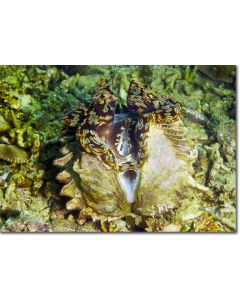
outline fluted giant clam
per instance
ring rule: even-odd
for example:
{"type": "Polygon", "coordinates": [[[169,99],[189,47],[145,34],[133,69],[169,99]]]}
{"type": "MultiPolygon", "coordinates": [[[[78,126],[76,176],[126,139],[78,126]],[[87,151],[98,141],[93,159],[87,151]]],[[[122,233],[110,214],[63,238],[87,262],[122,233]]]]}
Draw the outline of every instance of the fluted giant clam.
{"type": "Polygon", "coordinates": [[[121,110],[117,108],[116,101],[107,81],[101,80],[92,102],[89,106],[80,105],[75,111],[68,114],[64,119],[65,133],[62,140],[64,144],[61,150],[63,157],[55,160],[54,164],[63,169],[56,178],[64,184],[60,194],[72,198],[67,204],[67,208],[81,210],[90,207],[97,215],[109,218],[121,217],[132,211],[147,216],[159,216],[170,209],[178,207],[186,193],[196,188],[204,191],[208,189],[195,182],[192,176],[193,170],[192,165],[196,152],[192,143],[187,138],[184,126],[182,122],[178,105],[170,97],[157,97],[144,85],[131,80],[128,95],[128,106],[121,110]]]}

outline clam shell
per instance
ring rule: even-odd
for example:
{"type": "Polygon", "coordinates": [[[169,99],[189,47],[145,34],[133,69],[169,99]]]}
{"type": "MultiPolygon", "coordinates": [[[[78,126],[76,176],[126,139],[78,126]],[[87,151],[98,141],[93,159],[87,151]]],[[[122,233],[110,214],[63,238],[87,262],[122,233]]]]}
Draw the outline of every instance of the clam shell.
{"type": "Polygon", "coordinates": [[[68,154],[61,158],[57,159],[54,161],[54,165],[55,165],[59,167],[63,167],[72,160],[74,156],[72,152],[69,152],[68,154]]]}
{"type": "Polygon", "coordinates": [[[130,205],[127,200],[126,195],[120,183],[119,184],[118,174],[114,171],[110,169],[107,169],[104,163],[96,157],[90,155],[86,153],[82,153],[80,164],[76,163],[74,165],[74,169],[79,175],[80,184],[82,196],[86,204],[91,207],[100,214],[106,215],[112,217],[120,217],[126,215],[130,210],[130,205]]]}
{"type": "Polygon", "coordinates": [[[180,122],[172,125],[164,126],[157,124],[151,124],[147,140],[147,144],[148,158],[142,168],[139,188],[137,194],[137,198],[134,207],[137,212],[149,216],[159,216],[162,214],[179,206],[184,196],[194,185],[194,181],[191,175],[193,172],[192,163],[195,156],[194,153],[194,148],[190,147],[189,143],[183,134],[182,123],[180,122]]]}
{"type": "Polygon", "coordinates": [[[72,178],[70,172],[66,171],[68,170],[63,170],[63,171],[59,173],[56,177],[56,179],[60,182],[65,183],[65,184],[71,181],[72,178]]]}
{"type": "Polygon", "coordinates": [[[20,164],[24,163],[28,161],[28,156],[27,152],[17,146],[13,145],[0,144],[0,159],[7,161],[11,163],[15,163],[20,164]]]}
{"type": "Polygon", "coordinates": [[[72,179],[71,180],[68,184],[64,185],[62,189],[61,190],[60,194],[61,196],[72,197],[70,198],[75,197],[81,197],[81,193],[78,187],[77,186],[76,182],[72,179]]]}
{"type": "Polygon", "coordinates": [[[54,161],[54,165],[63,169],[57,176],[56,179],[64,184],[60,192],[61,196],[69,197],[71,200],[66,204],[67,209],[73,208],[80,209],[80,201],[82,207],[87,206],[93,209],[98,214],[109,217],[119,217],[123,216],[130,211],[130,205],[127,200],[127,196],[119,180],[119,176],[117,172],[111,169],[107,168],[105,164],[97,157],[87,153],[81,153],[78,144],[73,144],[69,145],[67,144],[59,151],[66,155],[54,161]],[[72,199],[78,199],[76,201],[72,199]]]}

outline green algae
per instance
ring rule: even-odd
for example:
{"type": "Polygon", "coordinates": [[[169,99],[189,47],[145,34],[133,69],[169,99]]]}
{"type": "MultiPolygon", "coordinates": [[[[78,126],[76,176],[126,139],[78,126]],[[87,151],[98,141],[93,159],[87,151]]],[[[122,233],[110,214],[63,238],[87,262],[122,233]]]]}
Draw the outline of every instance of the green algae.
{"type": "Polygon", "coordinates": [[[29,155],[29,161],[22,165],[12,164],[0,159],[0,230],[5,231],[37,231],[44,232],[48,231],[107,232],[151,231],[213,232],[227,232],[236,230],[236,112],[235,69],[231,67],[231,72],[224,75],[215,74],[196,66],[70,66],[66,67],[58,66],[0,66],[0,144],[15,145],[25,150],[29,155]],[[207,202],[200,193],[189,196],[184,200],[180,208],[169,216],[156,220],[145,218],[131,214],[117,221],[113,221],[108,224],[102,224],[88,216],[78,217],[79,213],[75,211],[67,211],[64,200],[58,199],[58,185],[54,178],[56,171],[52,170],[51,164],[56,155],[63,127],[61,121],[61,117],[80,103],[90,103],[97,81],[103,77],[108,78],[113,86],[113,90],[121,107],[126,104],[127,89],[132,78],[150,85],[156,94],[172,96],[183,108],[183,120],[198,151],[198,158],[194,165],[194,176],[203,184],[209,187],[213,192],[213,197],[207,202]]]}

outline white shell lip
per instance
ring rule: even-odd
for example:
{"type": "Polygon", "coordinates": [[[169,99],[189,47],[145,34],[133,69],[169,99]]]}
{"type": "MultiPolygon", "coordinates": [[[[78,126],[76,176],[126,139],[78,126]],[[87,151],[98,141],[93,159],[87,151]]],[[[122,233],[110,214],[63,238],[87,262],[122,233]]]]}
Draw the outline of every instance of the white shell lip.
{"type": "Polygon", "coordinates": [[[129,171],[120,172],[118,175],[120,183],[123,189],[127,199],[128,203],[130,203],[130,204],[134,202],[136,198],[136,193],[139,185],[140,179],[140,171],[138,170],[127,170],[129,171]],[[131,176],[129,176],[130,174],[131,171],[131,176]]]}

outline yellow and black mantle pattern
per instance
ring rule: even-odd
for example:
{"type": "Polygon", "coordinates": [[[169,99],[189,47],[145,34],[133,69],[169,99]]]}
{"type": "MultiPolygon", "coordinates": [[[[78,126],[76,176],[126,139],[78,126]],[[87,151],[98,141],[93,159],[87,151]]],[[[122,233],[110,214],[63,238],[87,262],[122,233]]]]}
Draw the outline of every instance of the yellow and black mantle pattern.
{"type": "Polygon", "coordinates": [[[132,80],[129,87],[127,103],[127,109],[123,112],[116,112],[117,107],[115,98],[107,80],[101,79],[90,106],[80,105],[74,112],[70,112],[63,120],[66,129],[76,130],[76,137],[83,151],[99,157],[108,167],[113,169],[118,172],[139,169],[147,159],[146,141],[146,137],[149,130],[149,123],[171,124],[177,121],[180,116],[179,105],[170,98],[165,96],[157,97],[150,91],[148,86],[142,84],[132,80]],[[122,143],[126,143],[125,150],[121,151],[122,143]],[[125,136],[125,141],[122,140],[125,136]]]}

